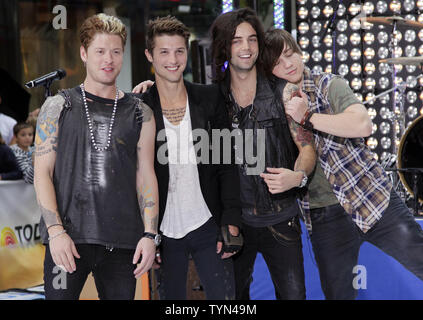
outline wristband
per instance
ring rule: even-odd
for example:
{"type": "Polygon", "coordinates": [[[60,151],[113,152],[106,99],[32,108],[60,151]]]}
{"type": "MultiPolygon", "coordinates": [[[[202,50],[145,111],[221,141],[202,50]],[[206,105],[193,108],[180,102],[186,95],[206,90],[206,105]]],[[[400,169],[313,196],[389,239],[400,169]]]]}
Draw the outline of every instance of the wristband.
{"type": "Polygon", "coordinates": [[[56,234],[55,235],[48,238],[48,241],[50,241],[55,238],[67,232],[65,231],[67,230],[62,230],[62,231],[56,234]]]}
{"type": "Polygon", "coordinates": [[[52,227],[55,226],[62,226],[63,228],[63,224],[54,224],[50,225],[48,228],[47,226],[47,230],[52,227]]]}

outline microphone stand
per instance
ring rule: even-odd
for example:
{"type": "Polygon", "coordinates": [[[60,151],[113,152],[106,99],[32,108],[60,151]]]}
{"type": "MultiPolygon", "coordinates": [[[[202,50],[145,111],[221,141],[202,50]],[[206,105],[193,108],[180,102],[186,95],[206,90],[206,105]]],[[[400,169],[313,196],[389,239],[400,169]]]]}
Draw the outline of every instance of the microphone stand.
{"type": "Polygon", "coordinates": [[[337,11],[338,13],[339,6],[342,1],[343,0],[339,0],[336,8],[331,16],[326,22],[325,24],[326,26],[324,29],[323,35],[321,36],[321,40],[323,40],[329,29],[332,30],[333,26],[337,16],[337,11]]]}
{"type": "Polygon", "coordinates": [[[419,205],[418,192],[418,183],[419,175],[423,175],[423,168],[405,168],[401,169],[397,168],[393,168],[389,169],[384,170],[389,171],[404,172],[412,174],[413,182],[414,205],[414,212],[415,216],[419,216],[419,212],[418,209],[419,205]]]}
{"type": "Polygon", "coordinates": [[[43,85],[45,89],[45,91],[44,95],[45,101],[49,96],[53,95],[51,93],[50,85],[51,87],[52,81],[53,80],[50,80],[46,81],[43,85]]]}

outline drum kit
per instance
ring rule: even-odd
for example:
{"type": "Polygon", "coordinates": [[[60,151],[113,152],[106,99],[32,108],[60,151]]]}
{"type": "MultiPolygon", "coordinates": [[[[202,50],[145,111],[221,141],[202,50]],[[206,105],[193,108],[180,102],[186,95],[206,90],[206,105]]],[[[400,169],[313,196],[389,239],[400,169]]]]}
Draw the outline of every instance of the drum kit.
{"type": "MultiPolygon", "coordinates": [[[[419,213],[419,202],[423,205],[423,115],[417,118],[405,129],[404,99],[406,87],[406,83],[397,83],[393,81],[394,87],[364,102],[366,104],[379,98],[393,91],[398,91],[398,95],[393,94],[393,111],[389,113],[389,118],[392,122],[394,126],[398,125],[399,131],[394,130],[394,148],[393,157],[384,162],[386,167],[391,164],[392,168],[385,168],[386,171],[390,171],[393,182],[397,182],[395,187],[406,201],[406,194],[412,195],[414,199],[414,211],[417,216],[419,213]],[[400,138],[399,146],[395,143],[398,134],[400,138]],[[401,186],[397,178],[399,176],[402,186],[401,186]]],[[[387,26],[393,26],[391,42],[391,51],[397,43],[394,36],[397,26],[404,26],[412,28],[423,29],[423,23],[416,21],[408,20],[398,16],[391,16],[389,17],[365,17],[361,18],[362,22],[387,26]]],[[[396,57],[379,60],[380,63],[385,63],[393,65],[393,77],[395,77],[395,65],[413,65],[419,67],[423,67],[423,56],[415,57],[396,57]]],[[[423,71],[416,79],[423,77],[423,71]]]]}

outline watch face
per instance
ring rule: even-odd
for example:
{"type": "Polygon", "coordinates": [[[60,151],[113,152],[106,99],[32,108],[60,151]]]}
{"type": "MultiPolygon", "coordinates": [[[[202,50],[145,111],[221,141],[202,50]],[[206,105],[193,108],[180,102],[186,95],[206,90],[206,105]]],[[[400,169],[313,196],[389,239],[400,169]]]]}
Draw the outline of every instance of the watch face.
{"type": "Polygon", "coordinates": [[[156,245],[156,246],[160,245],[161,241],[161,235],[159,234],[157,234],[154,239],[154,241],[156,245]]]}

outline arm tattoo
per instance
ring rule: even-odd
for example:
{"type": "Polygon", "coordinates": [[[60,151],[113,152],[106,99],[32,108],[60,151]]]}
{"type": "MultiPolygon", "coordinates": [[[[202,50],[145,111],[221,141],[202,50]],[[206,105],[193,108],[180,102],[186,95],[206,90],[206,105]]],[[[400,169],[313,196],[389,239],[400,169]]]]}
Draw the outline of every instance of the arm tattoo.
{"type": "Polygon", "coordinates": [[[149,225],[155,230],[157,230],[157,226],[158,222],[157,223],[158,217],[156,216],[151,216],[154,214],[151,208],[153,208],[155,205],[152,192],[150,188],[149,187],[145,187],[143,186],[139,195],[139,199],[138,200],[142,219],[145,225],[149,225]]]}
{"type": "Polygon", "coordinates": [[[62,222],[58,213],[47,209],[43,207],[40,203],[38,203],[41,211],[42,216],[47,227],[48,227],[54,224],[62,224],[62,222]]]}
{"type": "Polygon", "coordinates": [[[145,122],[149,122],[151,120],[153,113],[152,109],[146,104],[142,102],[141,103],[141,107],[143,120],[141,121],[145,122]]]}
{"type": "Polygon", "coordinates": [[[35,155],[38,156],[46,154],[52,151],[56,151],[57,143],[57,132],[58,120],[63,107],[65,101],[63,97],[59,95],[55,96],[47,99],[42,108],[39,116],[37,122],[35,143],[36,149],[35,155]]]}
{"type": "Polygon", "coordinates": [[[313,146],[314,140],[312,131],[306,129],[300,125],[295,122],[291,117],[287,115],[288,120],[291,133],[293,139],[301,144],[302,147],[309,145],[313,146]]]}

